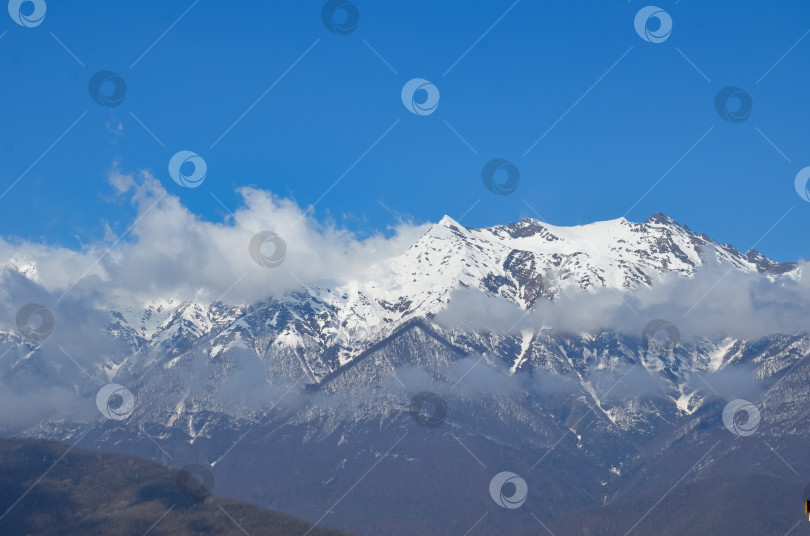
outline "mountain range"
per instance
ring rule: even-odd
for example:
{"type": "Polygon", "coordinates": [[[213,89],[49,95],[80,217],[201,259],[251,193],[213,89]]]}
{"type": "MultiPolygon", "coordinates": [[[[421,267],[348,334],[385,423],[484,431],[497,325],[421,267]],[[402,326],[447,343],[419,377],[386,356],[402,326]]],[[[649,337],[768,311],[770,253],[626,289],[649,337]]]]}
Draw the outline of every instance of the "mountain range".
{"type": "MultiPolygon", "coordinates": [[[[247,303],[201,302],[169,296],[147,304],[103,311],[96,331],[98,354],[88,368],[70,357],[88,333],[71,333],[37,341],[10,324],[0,334],[0,385],[5,396],[61,392],[72,408],[31,424],[9,418],[2,433],[68,442],[82,448],[132,454],[179,468],[191,463],[212,467],[216,493],[356,534],[638,534],[783,534],[803,518],[802,491],[810,476],[804,448],[810,439],[808,333],[793,329],[751,334],[679,331],[680,317],[646,316],[647,309],[636,310],[640,297],[698,280],[704,270],[720,270],[707,295],[729,274],[780,288],[802,280],[802,263],[778,263],[753,250],[742,253],[657,213],[641,224],[621,219],[561,228],[532,219],[483,229],[467,228],[447,216],[429,228],[410,248],[337,285],[302,285],[300,290],[247,303]],[[526,501],[512,509],[489,490],[494,477],[506,470],[526,483],[526,501]],[[612,299],[633,322],[599,317],[600,304],[612,299]]],[[[501,498],[521,494],[513,478],[501,498]]]]}

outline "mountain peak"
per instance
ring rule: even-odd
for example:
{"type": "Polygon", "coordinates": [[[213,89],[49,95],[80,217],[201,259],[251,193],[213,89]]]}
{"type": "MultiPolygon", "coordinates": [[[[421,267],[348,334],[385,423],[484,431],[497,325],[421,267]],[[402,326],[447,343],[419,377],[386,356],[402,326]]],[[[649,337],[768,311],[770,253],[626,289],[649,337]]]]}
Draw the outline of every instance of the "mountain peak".
{"type": "Polygon", "coordinates": [[[466,227],[447,215],[444,215],[440,221],[436,225],[432,226],[430,233],[433,234],[437,234],[440,236],[451,236],[466,237],[470,230],[466,227]]]}
{"type": "Polygon", "coordinates": [[[526,237],[530,237],[547,230],[543,223],[535,219],[529,218],[524,218],[517,222],[512,222],[505,226],[509,233],[513,238],[526,237]]]}
{"type": "Polygon", "coordinates": [[[670,225],[679,225],[677,222],[668,216],[661,212],[656,212],[647,219],[645,223],[657,224],[670,225]]]}
{"type": "Polygon", "coordinates": [[[456,227],[464,229],[464,227],[448,215],[444,215],[438,223],[438,225],[450,228],[456,227]]]}

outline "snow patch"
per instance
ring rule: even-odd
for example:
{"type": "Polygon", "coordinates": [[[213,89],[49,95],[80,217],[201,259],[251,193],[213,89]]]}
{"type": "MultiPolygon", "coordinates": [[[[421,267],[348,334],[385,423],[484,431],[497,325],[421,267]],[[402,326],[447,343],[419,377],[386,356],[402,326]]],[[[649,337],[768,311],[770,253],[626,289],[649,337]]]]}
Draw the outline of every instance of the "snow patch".
{"type": "Polygon", "coordinates": [[[514,374],[520,366],[522,364],[528,359],[527,352],[530,346],[531,342],[533,338],[533,330],[525,330],[521,332],[522,339],[521,342],[521,349],[519,354],[515,360],[510,370],[510,374],[514,374]]]}

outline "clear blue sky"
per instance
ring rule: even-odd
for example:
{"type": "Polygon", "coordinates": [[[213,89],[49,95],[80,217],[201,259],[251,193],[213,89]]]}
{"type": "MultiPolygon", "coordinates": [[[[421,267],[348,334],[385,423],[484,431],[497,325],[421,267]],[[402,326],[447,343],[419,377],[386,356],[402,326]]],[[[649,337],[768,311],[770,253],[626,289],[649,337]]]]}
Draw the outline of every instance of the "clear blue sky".
{"type": "Polygon", "coordinates": [[[305,204],[313,203],[396,122],[396,126],[317,204],[316,211],[364,234],[397,222],[397,213],[435,222],[446,213],[461,220],[467,226],[486,226],[539,215],[551,224],[570,225],[620,217],[705,134],[703,138],[626,217],[637,222],[658,211],[743,251],[759,240],[790,208],[795,207],[756,247],[779,261],[810,257],[810,206],[794,192],[793,176],[810,162],[810,37],[800,40],[810,26],[810,3],[790,1],[690,0],[655,2],[673,18],[672,34],[662,43],[645,42],[634,30],[634,16],[646,4],[637,0],[410,2],[354,1],[360,16],[356,30],[343,36],[329,31],[321,20],[322,2],[147,0],[120,2],[47,0],[47,13],[41,25],[27,29],[0,12],[0,62],[4,74],[0,94],[0,194],[17,179],[86,111],[80,121],[0,200],[0,234],[75,247],[102,237],[106,220],[120,233],[133,221],[131,206],[108,202],[114,194],[105,177],[116,161],[125,173],[148,168],[195,213],[219,221],[224,213],[211,194],[235,207],[237,186],[254,185],[305,204]],[[170,180],[167,161],[179,150],[193,150],[206,160],[209,173],[200,188],[184,189],[170,180]],[[399,92],[411,78],[427,78],[440,90],[440,105],[431,116],[412,115],[403,105],[399,92]],[[481,182],[481,168],[494,157],[509,160],[520,170],[520,183],[512,196],[493,195],[481,182]],[[88,95],[88,80],[103,68],[119,74],[128,86],[123,104],[112,109],[100,106],[88,95]],[[725,86],[739,86],[751,95],[754,108],[746,121],[732,124],[715,112],[714,97],[725,86]],[[301,56],[297,63],[214,148],[213,143],[301,56]],[[161,146],[132,115],[166,145],[161,146]]]}

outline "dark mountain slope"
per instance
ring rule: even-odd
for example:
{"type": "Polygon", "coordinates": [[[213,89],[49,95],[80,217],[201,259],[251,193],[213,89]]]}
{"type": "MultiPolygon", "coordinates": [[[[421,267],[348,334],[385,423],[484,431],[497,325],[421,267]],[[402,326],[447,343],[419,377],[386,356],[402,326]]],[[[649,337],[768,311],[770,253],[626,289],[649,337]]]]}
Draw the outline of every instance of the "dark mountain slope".
{"type": "MultiPolygon", "coordinates": [[[[178,481],[178,471],[130,456],[80,450],[58,442],[36,440],[2,439],[0,443],[0,510],[0,535],[56,536],[144,536],[179,536],[205,534],[228,535],[244,535],[301,536],[310,529],[310,525],[294,518],[239,501],[194,492],[194,487],[182,489],[182,478],[178,481]]],[[[308,533],[313,536],[339,536],[345,533],[317,528],[308,533]]]]}

